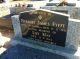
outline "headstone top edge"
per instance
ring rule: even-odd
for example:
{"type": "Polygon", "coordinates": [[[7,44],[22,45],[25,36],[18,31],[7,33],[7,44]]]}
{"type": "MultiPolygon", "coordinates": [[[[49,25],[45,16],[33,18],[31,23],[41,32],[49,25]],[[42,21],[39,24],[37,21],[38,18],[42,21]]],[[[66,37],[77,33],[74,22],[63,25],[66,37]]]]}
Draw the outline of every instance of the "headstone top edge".
{"type": "Polygon", "coordinates": [[[10,16],[13,17],[19,17],[19,15],[12,15],[14,16],[10,16]]]}
{"type": "Polygon", "coordinates": [[[59,13],[61,12],[52,11],[44,9],[38,9],[34,11],[41,10],[39,11],[44,11],[52,13],[58,14],[69,17],[69,14],[59,13]]]}
{"type": "Polygon", "coordinates": [[[19,13],[19,15],[22,13],[34,11],[35,10],[30,10],[28,11],[24,11],[19,13]]]}
{"type": "Polygon", "coordinates": [[[80,22],[80,20],[79,19],[75,19],[69,18],[70,21],[79,22],[80,22]]]}

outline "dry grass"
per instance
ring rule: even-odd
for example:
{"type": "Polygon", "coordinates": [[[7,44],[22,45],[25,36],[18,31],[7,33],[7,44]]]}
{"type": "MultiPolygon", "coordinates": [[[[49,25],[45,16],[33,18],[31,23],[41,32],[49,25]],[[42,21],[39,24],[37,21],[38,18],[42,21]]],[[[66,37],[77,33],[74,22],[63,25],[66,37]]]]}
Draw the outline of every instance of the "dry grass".
{"type": "Polygon", "coordinates": [[[9,48],[11,46],[10,43],[11,39],[3,36],[2,35],[0,31],[0,56],[5,50],[6,52],[7,48],[9,48]]]}

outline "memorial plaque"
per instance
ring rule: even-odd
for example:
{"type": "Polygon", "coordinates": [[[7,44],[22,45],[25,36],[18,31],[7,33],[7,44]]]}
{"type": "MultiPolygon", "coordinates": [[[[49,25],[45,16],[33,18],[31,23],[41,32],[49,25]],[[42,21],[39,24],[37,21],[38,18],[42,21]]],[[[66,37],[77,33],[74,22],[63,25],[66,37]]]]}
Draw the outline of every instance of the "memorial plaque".
{"type": "Polygon", "coordinates": [[[52,11],[44,10],[37,10],[33,11],[30,11],[21,13],[19,17],[21,27],[22,35],[23,37],[29,39],[30,41],[30,39],[38,41],[47,43],[56,45],[65,47],[66,38],[68,25],[68,15],[56,12],[52,11]]]}

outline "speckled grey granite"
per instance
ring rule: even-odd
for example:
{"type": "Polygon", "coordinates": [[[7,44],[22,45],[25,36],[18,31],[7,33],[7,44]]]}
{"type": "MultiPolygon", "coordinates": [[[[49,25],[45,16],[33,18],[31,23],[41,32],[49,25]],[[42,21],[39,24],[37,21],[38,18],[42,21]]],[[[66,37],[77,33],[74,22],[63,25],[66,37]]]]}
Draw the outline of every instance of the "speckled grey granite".
{"type": "Polygon", "coordinates": [[[70,12],[70,17],[74,19],[79,19],[80,21],[80,7],[76,7],[74,8],[69,10],[70,12]]]}
{"type": "Polygon", "coordinates": [[[19,13],[24,11],[35,10],[35,8],[32,8],[28,7],[30,8],[24,7],[26,8],[18,7],[10,7],[10,13],[13,14],[19,14],[19,13]]]}
{"type": "Polygon", "coordinates": [[[80,20],[73,19],[69,19],[68,28],[67,36],[66,41],[66,47],[69,48],[77,50],[78,46],[79,46],[80,34],[80,20]]]}
{"type": "Polygon", "coordinates": [[[12,18],[12,22],[14,30],[15,36],[22,37],[21,29],[20,26],[19,15],[15,15],[10,18],[12,18]]]}
{"type": "Polygon", "coordinates": [[[59,7],[55,6],[42,6],[41,9],[53,10],[51,11],[55,10],[59,11],[57,10],[68,11],[68,14],[70,14],[70,18],[77,19],[79,19],[80,21],[80,7],[72,6],[57,6],[59,7]]]}

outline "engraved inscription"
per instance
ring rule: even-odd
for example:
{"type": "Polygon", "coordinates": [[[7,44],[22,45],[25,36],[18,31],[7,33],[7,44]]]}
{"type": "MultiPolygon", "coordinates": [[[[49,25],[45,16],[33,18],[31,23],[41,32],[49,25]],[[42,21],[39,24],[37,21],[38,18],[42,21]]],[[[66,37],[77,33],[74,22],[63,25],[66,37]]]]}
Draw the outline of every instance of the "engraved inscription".
{"type": "Polygon", "coordinates": [[[20,20],[22,32],[23,37],[34,40],[43,42],[51,44],[53,44],[61,46],[65,46],[66,37],[68,22],[68,16],[58,14],[49,12],[47,11],[40,10],[36,10],[36,11],[27,12],[20,15],[20,20]]]}

